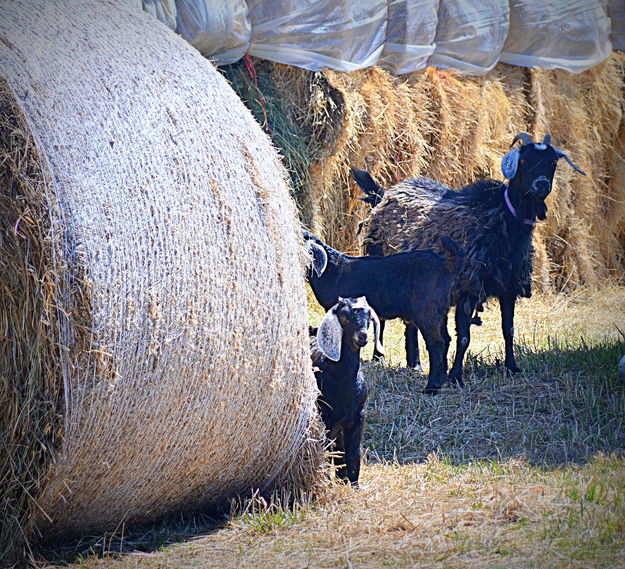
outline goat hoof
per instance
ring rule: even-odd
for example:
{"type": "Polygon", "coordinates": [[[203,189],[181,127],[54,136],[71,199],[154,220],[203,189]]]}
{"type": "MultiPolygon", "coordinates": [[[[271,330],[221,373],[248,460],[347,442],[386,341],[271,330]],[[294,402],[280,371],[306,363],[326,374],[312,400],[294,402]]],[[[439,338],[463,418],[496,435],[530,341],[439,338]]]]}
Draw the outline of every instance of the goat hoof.
{"type": "Polygon", "coordinates": [[[462,379],[461,374],[456,374],[452,372],[448,375],[448,379],[450,386],[455,386],[464,387],[464,383],[462,379]]]}
{"type": "Polygon", "coordinates": [[[438,393],[440,389],[441,388],[437,387],[426,386],[426,387],[423,391],[424,394],[430,395],[434,395],[438,394],[438,393]]]}
{"type": "Polygon", "coordinates": [[[516,373],[520,373],[521,371],[521,369],[515,364],[510,365],[506,364],[505,366],[509,373],[513,374],[516,373]]]}
{"type": "Polygon", "coordinates": [[[450,386],[463,388],[464,387],[464,383],[462,379],[458,377],[451,377],[450,376],[449,381],[450,386]]]}

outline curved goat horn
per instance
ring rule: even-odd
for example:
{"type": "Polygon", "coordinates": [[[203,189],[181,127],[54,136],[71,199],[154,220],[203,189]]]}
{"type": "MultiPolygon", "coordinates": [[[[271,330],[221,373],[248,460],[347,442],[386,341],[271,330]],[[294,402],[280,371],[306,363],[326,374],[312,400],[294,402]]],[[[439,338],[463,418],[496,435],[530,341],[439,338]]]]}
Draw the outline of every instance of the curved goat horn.
{"type": "Polygon", "coordinates": [[[517,140],[521,140],[524,145],[529,144],[534,142],[530,135],[528,133],[524,132],[519,132],[514,138],[510,146],[512,147],[516,142],[517,140]]]}
{"type": "Polygon", "coordinates": [[[550,145],[551,143],[551,136],[548,132],[547,135],[546,133],[543,140],[543,144],[550,145]]]}

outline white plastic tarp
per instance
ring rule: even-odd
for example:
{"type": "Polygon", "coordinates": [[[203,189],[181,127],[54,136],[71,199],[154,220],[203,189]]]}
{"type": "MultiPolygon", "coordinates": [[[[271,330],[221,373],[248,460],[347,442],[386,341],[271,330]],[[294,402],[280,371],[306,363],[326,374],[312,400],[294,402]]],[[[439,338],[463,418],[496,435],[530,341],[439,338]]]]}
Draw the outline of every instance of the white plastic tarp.
{"type": "Polygon", "coordinates": [[[176,6],[174,0],[143,0],[139,3],[142,4],[143,10],[151,14],[172,29],[176,29],[176,6]]]}
{"type": "Polygon", "coordinates": [[[564,69],[574,73],[580,73],[604,60],[611,53],[610,33],[611,27],[604,3],[600,0],[569,0],[565,2],[546,2],[542,0],[510,0],[510,28],[501,58],[501,62],[528,67],[538,67],[544,69],[564,69]]]}
{"type": "Polygon", "coordinates": [[[315,71],[329,68],[342,71],[350,71],[376,65],[382,53],[386,36],[387,0],[287,0],[280,2],[273,0],[247,0],[252,30],[249,53],[258,57],[315,71]]]}
{"type": "Polygon", "coordinates": [[[388,0],[388,18],[386,39],[379,65],[396,75],[412,72],[425,67],[434,50],[434,40],[437,28],[439,0],[388,0]]]}
{"type": "Polygon", "coordinates": [[[315,71],[325,69],[348,71],[379,65],[398,75],[418,70],[428,65],[455,68],[468,75],[481,75],[492,69],[498,61],[521,66],[564,70],[579,73],[603,61],[613,49],[625,49],[625,0],[461,0],[241,0],[126,0],[153,15],[183,36],[204,55],[221,65],[237,61],[247,52],[258,57],[315,71]]]}
{"type": "Polygon", "coordinates": [[[251,30],[246,0],[175,0],[177,12],[176,25],[176,31],[204,55],[221,64],[233,63],[243,57],[248,49],[251,35],[251,30]]]}
{"type": "Polygon", "coordinates": [[[608,14],[611,20],[611,32],[610,39],[613,49],[618,50],[625,50],[625,0],[609,0],[608,5],[608,14]]]}
{"type": "Polygon", "coordinates": [[[440,0],[438,15],[438,24],[435,39],[436,46],[428,64],[439,67],[454,68],[471,75],[482,75],[491,70],[497,63],[508,33],[509,21],[509,9],[508,0],[481,0],[477,3],[473,0],[440,0]]]}

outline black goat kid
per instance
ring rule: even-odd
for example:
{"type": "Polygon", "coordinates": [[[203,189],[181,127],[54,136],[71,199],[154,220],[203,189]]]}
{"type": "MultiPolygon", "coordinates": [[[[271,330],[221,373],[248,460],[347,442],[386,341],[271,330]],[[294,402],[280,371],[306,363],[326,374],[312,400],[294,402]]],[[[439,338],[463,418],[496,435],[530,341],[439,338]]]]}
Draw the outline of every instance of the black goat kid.
{"type": "MultiPolygon", "coordinates": [[[[535,143],[527,133],[518,133],[510,146],[521,140],[522,145],[503,156],[501,169],[509,184],[490,179],[478,181],[458,192],[427,178],[407,179],[386,191],[365,171],[352,168],[354,177],[367,196],[364,200],[375,207],[363,224],[365,249],[369,255],[390,255],[399,251],[430,249],[440,251],[442,237],[451,238],[463,247],[467,254],[468,266],[474,271],[481,289],[477,295],[456,289],[456,316],[457,348],[454,363],[449,375],[450,381],[462,384],[462,362],[470,341],[470,324],[480,322],[473,315],[489,297],[499,298],[505,347],[505,365],[512,372],[518,371],[513,350],[514,314],[516,298],[531,296],[531,279],[533,256],[532,235],[536,220],[545,220],[547,210],[545,200],[550,193],[558,159],[563,158],[574,168],[582,173],[565,154],[551,145],[551,137],[548,133],[541,143],[535,143]]],[[[462,287],[462,278],[455,281],[462,287]]],[[[411,337],[417,340],[413,330],[411,337]]]]}
{"type": "MultiPolygon", "coordinates": [[[[346,255],[333,249],[309,232],[304,232],[304,236],[313,257],[312,267],[308,270],[308,280],[317,300],[326,310],[334,304],[340,296],[347,297],[364,296],[382,321],[397,318],[420,329],[425,339],[430,361],[430,367],[426,392],[434,393],[447,381],[447,355],[450,339],[447,329],[447,315],[453,300],[451,294],[457,269],[463,264],[464,253],[450,238],[442,241],[448,255],[446,259],[430,251],[416,251],[383,257],[355,257],[346,255]],[[452,264],[451,271],[447,266],[447,259],[452,264]]],[[[407,358],[410,366],[415,355],[410,349],[413,344],[407,341],[407,358]]],[[[468,289],[477,294],[478,289],[474,286],[468,289]]],[[[375,354],[381,355],[380,350],[376,349],[375,354]]]]}
{"type": "Polygon", "coordinates": [[[364,297],[357,298],[340,298],[337,304],[330,309],[317,330],[311,329],[314,334],[311,344],[311,355],[318,387],[321,393],[318,400],[319,409],[330,439],[334,440],[334,450],[344,453],[344,463],[337,471],[337,477],[348,480],[353,486],[358,484],[361,457],[360,448],[364,425],[364,407],[367,397],[367,390],[360,367],[360,350],[368,343],[368,328],[371,321],[374,325],[375,342],[378,343],[379,319],[364,297]]]}

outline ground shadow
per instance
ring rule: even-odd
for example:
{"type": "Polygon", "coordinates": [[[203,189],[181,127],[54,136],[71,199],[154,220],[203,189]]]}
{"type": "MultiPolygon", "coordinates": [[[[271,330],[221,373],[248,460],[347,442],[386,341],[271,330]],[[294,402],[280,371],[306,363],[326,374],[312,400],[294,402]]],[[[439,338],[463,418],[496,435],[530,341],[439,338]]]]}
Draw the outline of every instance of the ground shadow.
{"type": "Polygon", "coordinates": [[[392,368],[376,362],[366,362],[363,367],[371,392],[367,406],[367,426],[363,442],[369,461],[397,461],[401,463],[425,460],[433,451],[459,465],[486,460],[504,460],[522,457],[534,465],[549,468],[571,463],[583,464],[598,453],[625,453],[625,386],[618,383],[617,363],[625,352],[625,341],[610,339],[591,346],[581,341],[575,346],[563,346],[548,341],[542,348],[518,346],[518,361],[523,371],[512,375],[490,354],[470,355],[465,364],[465,388],[445,387],[436,397],[423,394],[426,376],[400,367],[392,368]]]}
{"type": "Polygon", "coordinates": [[[129,525],[121,524],[117,529],[97,535],[61,539],[52,543],[35,544],[30,565],[34,567],[57,565],[79,564],[89,558],[107,559],[122,556],[135,556],[139,559],[158,554],[170,546],[201,538],[214,533],[225,527],[229,518],[229,512],[224,508],[215,511],[190,514],[181,514],[150,523],[129,525]]]}

